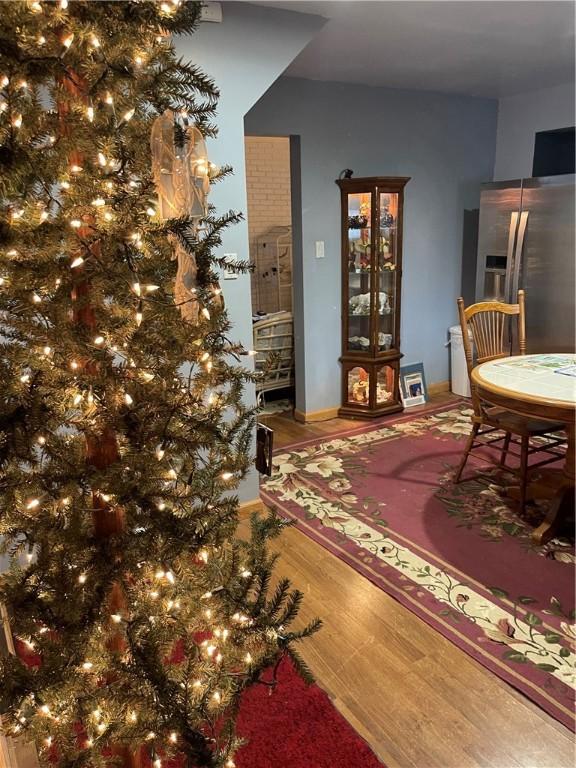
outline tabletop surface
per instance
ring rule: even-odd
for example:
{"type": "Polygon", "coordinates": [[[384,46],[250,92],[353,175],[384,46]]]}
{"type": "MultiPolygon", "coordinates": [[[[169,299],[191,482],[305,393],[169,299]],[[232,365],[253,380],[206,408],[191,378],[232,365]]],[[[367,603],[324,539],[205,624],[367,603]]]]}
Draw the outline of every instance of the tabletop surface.
{"type": "Polygon", "coordinates": [[[539,354],[503,358],[480,364],[473,371],[473,378],[479,385],[485,385],[489,390],[492,386],[509,392],[511,396],[526,396],[527,399],[576,405],[576,355],[564,354],[539,354]]]}

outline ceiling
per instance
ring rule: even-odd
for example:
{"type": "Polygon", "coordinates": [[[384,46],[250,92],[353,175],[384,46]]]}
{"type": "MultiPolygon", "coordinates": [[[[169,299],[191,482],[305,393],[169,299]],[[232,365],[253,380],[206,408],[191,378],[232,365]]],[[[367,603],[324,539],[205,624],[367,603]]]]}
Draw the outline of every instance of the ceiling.
{"type": "Polygon", "coordinates": [[[437,1],[342,0],[336,3],[331,0],[268,0],[257,4],[324,16],[329,20],[314,39],[288,67],[285,75],[316,80],[347,82],[406,89],[430,90],[496,98],[574,81],[574,3],[570,1],[546,0],[473,0],[437,1]]]}

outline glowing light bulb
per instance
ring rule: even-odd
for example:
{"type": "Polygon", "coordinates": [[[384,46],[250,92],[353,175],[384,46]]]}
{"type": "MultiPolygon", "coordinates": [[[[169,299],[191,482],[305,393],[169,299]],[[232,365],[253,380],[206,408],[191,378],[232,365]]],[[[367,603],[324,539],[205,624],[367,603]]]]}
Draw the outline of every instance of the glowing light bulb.
{"type": "Polygon", "coordinates": [[[147,214],[151,217],[153,217],[156,215],[156,211],[154,208],[150,207],[146,209],[147,214]]]}
{"type": "Polygon", "coordinates": [[[78,173],[82,172],[83,168],[80,166],[76,164],[72,164],[70,169],[72,173],[78,173]]]}
{"type": "Polygon", "coordinates": [[[105,205],[105,200],[102,198],[97,198],[93,200],[92,199],[91,205],[95,207],[101,207],[105,205]]]}
{"type": "Polygon", "coordinates": [[[112,614],[111,617],[111,619],[114,623],[119,624],[122,622],[122,616],[119,614],[112,614]]]}
{"type": "Polygon", "coordinates": [[[82,226],[82,222],[80,220],[76,219],[70,221],[70,226],[77,229],[81,227],[82,226]]]}
{"type": "Polygon", "coordinates": [[[63,189],[68,190],[70,187],[70,183],[67,181],[62,181],[61,184],[60,184],[63,189]]]}
{"type": "Polygon", "coordinates": [[[94,344],[99,345],[103,344],[104,341],[104,337],[102,336],[96,336],[93,341],[94,341],[94,344]]]}
{"type": "Polygon", "coordinates": [[[139,327],[141,325],[143,318],[143,314],[141,310],[139,310],[136,313],[135,319],[136,321],[136,325],[139,327]]]}
{"type": "Polygon", "coordinates": [[[178,739],[178,735],[176,732],[172,732],[169,737],[169,741],[172,743],[177,743],[178,739]]]}
{"type": "Polygon", "coordinates": [[[76,394],[73,400],[73,404],[76,405],[77,405],[82,401],[83,397],[84,396],[80,393],[76,394]]]}
{"type": "Polygon", "coordinates": [[[213,698],[218,704],[221,700],[221,695],[219,691],[215,691],[213,695],[213,698]]]}
{"type": "Polygon", "coordinates": [[[137,714],[135,711],[132,711],[129,716],[129,718],[130,722],[135,723],[136,723],[138,719],[137,714]]]}
{"type": "Polygon", "coordinates": [[[163,502],[158,502],[157,506],[157,510],[162,511],[166,508],[166,504],[163,502]]]}
{"type": "Polygon", "coordinates": [[[131,120],[135,113],[135,109],[133,108],[129,110],[123,115],[123,121],[128,122],[131,120]]]}
{"type": "Polygon", "coordinates": [[[5,75],[0,78],[0,87],[6,87],[9,83],[9,78],[5,75]]]}
{"type": "Polygon", "coordinates": [[[159,290],[160,286],[152,284],[146,285],[146,289],[145,287],[146,292],[151,293],[156,291],[159,290]]]}
{"type": "Polygon", "coordinates": [[[124,400],[127,405],[129,405],[133,404],[133,398],[129,395],[131,394],[126,393],[124,396],[124,400]]]}
{"type": "Polygon", "coordinates": [[[134,60],[136,66],[141,66],[143,63],[143,58],[139,55],[137,55],[134,60]]]}
{"type": "Polygon", "coordinates": [[[46,221],[49,216],[49,213],[46,211],[42,211],[40,215],[40,219],[42,223],[43,222],[46,221]]]}
{"type": "Polygon", "coordinates": [[[42,435],[37,438],[38,445],[45,445],[46,443],[46,438],[42,435]]]}
{"type": "Polygon", "coordinates": [[[109,212],[108,211],[104,213],[104,216],[105,220],[110,221],[113,219],[113,215],[109,212]]]}
{"type": "Polygon", "coordinates": [[[83,670],[88,671],[90,671],[93,667],[93,663],[86,661],[88,662],[84,662],[82,665],[83,670]]]}
{"type": "Polygon", "coordinates": [[[32,297],[32,301],[35,303],[41,303],[42,300],[40,296],[36,293],[34,293],[32,297]]]}
{"type": "Polygon", "coordinates": [[[23,120],[22,114],[18,114],[13,118],[12,123],[12,125],[16,128],[20,128],[22,124],[23,120]]]}
{"type": "Polygon", "coordinates": [[[52,351],[50,346],[45,346],[43,349],[44,356],[45,355],[50,355],[51,351],[52,351]]]}
{"type": "Polygon", "coordinates": [[[209,311],[205,306],[202,310],[202,315],[203,315],[205,319],[209,320],[210,318],[210,313],[209,311]]]}
{"type": "Polygon", "coordinates": [[[177,475],[176,471],[172,468],[167,473],[169,478],[172,479],[177,479],[177,475]]]}
{"type": "Polygon", "coordinates": [[[250,653],[247,653],[245,657],[245,661],[247,664],[251,664],[252,662],[252,657],[250,653]]]}
{"type": "Polygon", "coordinates": [[[145,736],[146,740],[151,740],[155,738],[155,733],[151,731],[145,736]]]}
{"type": "Polygon", "coordinates": [[[60,0],[59,4],[60,8],[60,9],[64,10],[67,9],[68,5],[68,0],[60,0]]]}
{"type": "Polygon", "coordinates": [[[92,106],[88,106],[86,110],[87,118],[89,122],[93,122],[94,116],[94,109],[92,106]]]}
{"type": "Polygon", "coordinates": [[[74,39],[74,35],[73,33],[64,38],[62,42],[63,46],[67,49],[69,49],[74,39]]]}
{"type": "Polygon", "coordinates": [[[85,259],[81,256],[77,256],[72,262],[70,266],[72,269],[77,267],[84,263],[85,259]]]}
{"type": "Polygon", "coordinates": [[[210,353],[206,352],[204,352],[201,357],[201,362],[205,362],[210,359],[210,353]]]}
{"type": "Polygon", "coordinates": [[[72,362],[71,360],[70,366],[72,370],[77,370],[79,366],[78,362],[74,360],[72,362]]]}
{"type": "Polygon", "coordinates": [[[87,575],[84,573],[83,573],[78,576],[78,582],[81,584],[85,584],[87,579],[87,575]]]}
{"type": "Polygon", "coordinates": [[[39,711],[44,715],[48,715],[50,714],[50,710],[49,706],[44,704],[45,705],[40,706],[39,711]]]}
{"type": "Polygon", "coordinates": [[[250,571],[246,569],[242,570],[240,575],[241,575],[242,578],[248,578],[252,575],[251,571],[250,571]]]}
{"type": "Polygon", "coordinates": [[[232,478],[233,477],[233,473],[229,471],[226,471],[222,473],[222,479],[226,481],[232,478]]]}
{"type": "Polygon", "coordinates": [[[90,40],[90,44],[95,48],[99,48],[100,46],[100,42],[98,38],[94,35],[92,35],[90,40]]]}
{"type": "Polygon", "coordinates": [[[164,449],[160,448],[159,447],[156,451],[156,458],[160,461],[164,457],[165,453],[164,449]]]}
{"type": "Polygon", "coordinates": [[[30,375],[26,374],[25,374],[20,377],[20,382],[24,383],[28,383],[30,380],[30,375]]]}
{"type": "Polygon", "coordinates": [[[44,45],[46,42],[46,38],[42,35],[40,35],[37,39],[38,46],[39,45],[44,45]]]}
{"type": "Polygon", "coordinates": [[[108,90],[106,93],[105,100],[104,98],[106,104],[112,105],[114,100],[112,95],[108,90]]]}
{"type": "Polygon", "coordinates": [[[153,768],[161,768],[162,764],[162,762],[160,758],[156,758],[153,762],[153,768]]]}
{"type": "Polygon", "coordinates": [[[132,287],[134,291],[137,296],[141,296],[141,287],[139,282],[134,282],[136,283],[133,283],[132,287]]]}
{"type": "Polygon", "coordinates": [[[105,155],[101,152],[98,152],[97,159],[98,157],[98,163],[102,166],[106,166],[107,162],[105,155]]]}

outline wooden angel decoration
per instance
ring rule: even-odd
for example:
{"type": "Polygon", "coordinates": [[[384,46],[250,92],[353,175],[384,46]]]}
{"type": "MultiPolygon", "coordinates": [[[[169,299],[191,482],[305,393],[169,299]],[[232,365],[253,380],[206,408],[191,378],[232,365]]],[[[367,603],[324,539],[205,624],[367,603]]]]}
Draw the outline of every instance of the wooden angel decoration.
{"type": "MultiPolygon", "coordinates": [[[[151,134],[152,169],[158,196],[158,214],[162,220],[187,216],[194,220],[193,227],[198,230],[201,219],[207,214],[207,200],[210,189],[210,167],[205,140],[199,129],[187,123],[170,110],[166,111],[154,121],[151,134]],[[175,125],[179,121],[186,138],[181,146],[174,139],[175,125]]],[[[174,251],[173,258],[179,260],[174,290],[175,300],[185,320],[194,324],[198,323],[199,305],[196,293],[197,277],[197,264],[194,256],[185,249],[175,235],[169,235],[174,251]]],[[[221,303],[221,296],[215,291],[213,303],[221,303]]]]}

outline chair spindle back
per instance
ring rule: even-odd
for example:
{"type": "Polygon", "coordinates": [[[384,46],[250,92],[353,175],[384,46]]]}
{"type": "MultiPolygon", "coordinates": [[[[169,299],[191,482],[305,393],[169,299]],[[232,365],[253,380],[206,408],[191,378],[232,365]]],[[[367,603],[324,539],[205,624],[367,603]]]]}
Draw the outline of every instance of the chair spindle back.
{"type": "MultiPolygon", "coordinates": [[[[518,304],[510,304],[494,301],[478,302],[465,308],[463,298],[458,298],[458,305],[460,321],[463,337],[463,342],[469,377],[475,365],[472,346],[469,335],[470,329],[476,353],[476,364],[508,356],[512,353],[508,321],[516,316],[518,346],[520,355],[526,354],[525,321],[525,294],[524,290],[518,290],[518,304]]],[[[472,396],[475,409],[478,413],[480,405],[473,387],[472,396]]]]}

